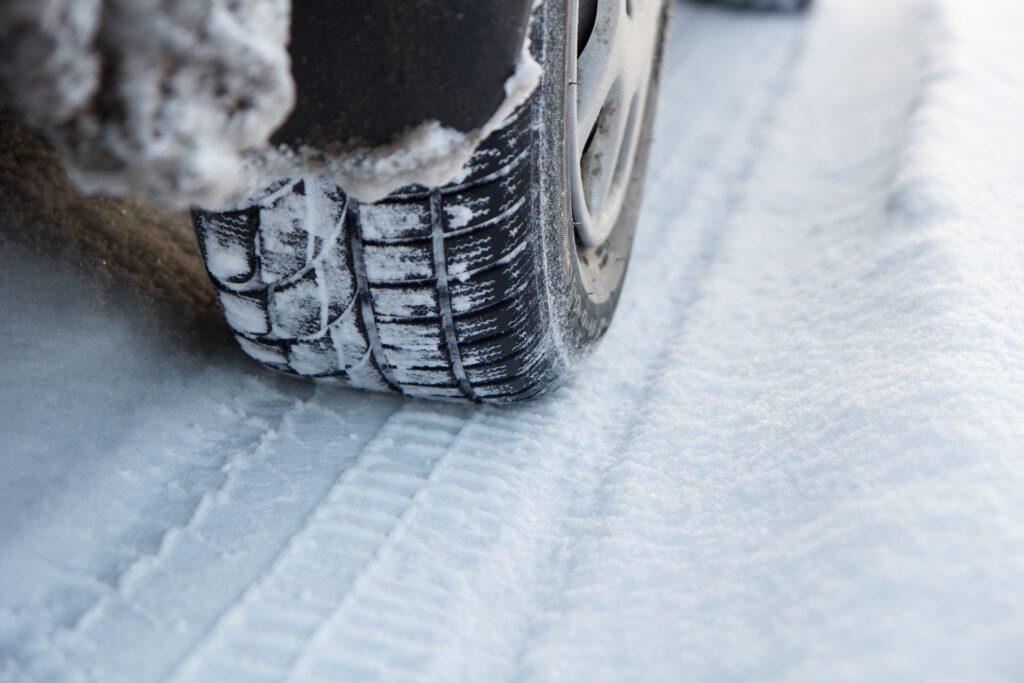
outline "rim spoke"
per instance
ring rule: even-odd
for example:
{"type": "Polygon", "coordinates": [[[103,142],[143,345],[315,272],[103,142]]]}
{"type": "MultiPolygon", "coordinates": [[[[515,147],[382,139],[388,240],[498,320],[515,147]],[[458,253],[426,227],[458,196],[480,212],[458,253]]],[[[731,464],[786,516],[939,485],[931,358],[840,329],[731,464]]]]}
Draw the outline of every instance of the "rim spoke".
{"type": "Polygon", "coordinates": [[[580,152],[596,122],[619,75],[622,65],[620,54],[628,21],[625,13],[623,0],[599,0],[594,28],[589,40],[577,63],[577,144],[580,152]]]}
{"type": "MultiPolygon", "coordinates": [[[[602,207],[608,198],[618,164],[629,117],[629,100],[617,93],[597,124],[600,128],[591,147],[583,160],[584,166],[583,171],[586,176],[585,184],[589,189],[587,196],[588,204],[592,207],[602,207]]],[[[600,220],[600,215],[593,217],[600,220]]],[[[620,91],[621,87],[615,90],[620,91]]]]}

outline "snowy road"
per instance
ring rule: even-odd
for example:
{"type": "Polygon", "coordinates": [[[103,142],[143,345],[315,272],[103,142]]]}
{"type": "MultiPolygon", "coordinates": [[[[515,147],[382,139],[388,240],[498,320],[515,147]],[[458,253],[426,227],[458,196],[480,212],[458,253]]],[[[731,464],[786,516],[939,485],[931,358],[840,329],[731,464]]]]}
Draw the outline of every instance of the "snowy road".
{"type": "Polygon", "coordinates": [[[46,219],[7,208],[0,218],[0,578],[0,681],[465,680],[852,680],[1024,680],[1024,126],[1024,8],[1015,0],[824,0],[810,18],[793,19],[680,6],[672,31],[651,174],[635,259],[617,322],[579,380],[542,402],[510,409],[449,407],[307,385],[269,376],[241,357],[210,316],[211,299],[184,226],[126,234],[116,223],[46,219]],[[54,259],[52,240],[66,241],[68,258],[54,259]]]}

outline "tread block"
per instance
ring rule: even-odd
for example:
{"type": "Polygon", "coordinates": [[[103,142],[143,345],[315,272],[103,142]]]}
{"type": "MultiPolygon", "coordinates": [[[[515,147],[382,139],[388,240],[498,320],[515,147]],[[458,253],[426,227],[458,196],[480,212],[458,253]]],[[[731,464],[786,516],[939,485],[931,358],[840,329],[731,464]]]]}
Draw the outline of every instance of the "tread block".
{"type": "Polygon", "coordinates": [[[326,290],[322,291],[318,278],[318,272],[315,268],[306,272],[298,279],[270,289],[268,297],[268,312],[273,336],[284,339],[294,339],[314,334],[322,328],[327,317],[325,308],[326,290]]]}
{"type": "Polygon", "coordinates": [[[431,385],[442,385],[455,386],[455,382],[451,373],[447,368],[441,369],[419,368],[399,368],[395,367],[393,371],[395,379],[403,386],[408,384],[431,385]]]}
{"type": "Polygon", "coordinates": [[[548,383],[547,377],[550,371],[550,365],[547,361],[543,361],[523,375],[494,383],[475,386],[474,390],[478,397],[485,398],[509,396],[528,392],[534,389],[538,389],[548,383]]]}
{"type": "Polygon", "coordinates": [[[522,295],[529,287],[533,264],[532,251],[524,249],[514,256],[505,267],[489,270],[463,282],[456,279],[449,280],[449,289],[453,316],[463,316],[500,303],[512,297],[522,295]]]}
{"type": "Polygon", "coordinates": [[[436,290],[433,284],[423,284],[404,287],[396,287],[376,288],[372,290],[373,309],[377,316],[392,318],[415,318],[438,317],[438,303],[436,290]]]}
{"type": "Polygon", "coordinates": [[[529,229],[525,208],[523,208],[497,229],[489,229],[451,237],[445,241],[448,275],[464,282],[476,276],[475,271],[491,267],[516,255],[529,229]]]}
{"type": "Polygon", "coordinates": [[[374,391],[389,391],[391,388],[373,361],[371,352],[367,351],[364,355],[355,362],[346,372],[350,382],[355,386],[374,391]]]}
{"type": "Polygon", "coordinates": [[[518,205],[525,204],[528,197],[530,172],[528,164],[517,158],[511,163],[515,166],[509,170],[509,174],[498,181],[463,190],[444,197],[445,231],[450,232],[477,228],[505,223],[503,218],[514,212],[518,205]]]}
{"type": "Polygon", "coordinates": [[[242,284],[252,279],[258,266],[255,250],[256,232],[258,228],[259,214],[254,208],[245,210],[218,214],[199,211],[193,213],[194,224],[206,262],[208,272],[215,281],[221,284],[242,284]]]}
{"type": "Polygon", "coordinates": [[[489,309],[477,314],[468,315],[454,320],[457,340],[462,344],[468,344],[479,340],[509,332],[518,332],[530,324],[539,325],[540,319],[539,302],[521,297],[511,299],[504,305],[489,309]]]}
{"type": "Polygon", "coordinates": [[[251,357],[260,362],[276,366],[285,365],[287,362],[286,354],[282,346],[264,341],[251,339],[241,335],[236,335],[236,339],[243,350],[251,357]]]}
{"type": "Polygon", "coordinates": [[[237,332],[254,335],[265,334],[269,332],[270,326],[267,314],[265,297],[261,294],[254,295],[224,291],[219,291],[217,295],[228,324],[237,332]]]}
{"type": "Polygon", "coordinates": [[[317,242],[317,246],[340,235],[344,227],[341,222],[345,217],[348,206],[347,197],[337,185],[324,176],[306,176],[301,183],[305,194],[305,207],[300,228],[305,231],[317,242]]]}
{"type": "Polygon", "coordinates": [[[302,375],[319,376],[337,373],[343,369],[339,362],[339,355],[329,335],[324,336],[310,340],[297,341],[290,343],[287,355],[287,362],[294,371],[302,375]]]}
{"type": "Polygon", "coordinates": [[[382,346],[386,348],[386,355],[389,363],[397,368],[426,367],[447,367],[448,362],[439,321],[410,323],[383,321],[377,324],[378,333],[382,346]]]}
{"type": "Polygon", "coordinates": [[[474,367],[499,362],[503,359],[522,352],[540,343],[543,336],[538,320],[531,321],[517,329],[480,341],[460,345],[460,351],[464,367],[468,370],[474,367]]]}
{"type": "Polygon", "coordinates": [[[513,404],[519,402],[530,401],[544,396],[552,392],[558,385],[558,374],[553,372],[548,372],[543,377],[538,379],[534,385],[519,393],[488,397],[486,400],[491,403],[500,404],[513,404]]]}
{"type": "Polygon", "coordinates": [[[343,234],[331,242],[325,244],[323,254],[318,258],[316,267],[318,279],[322,283],[327,301],[327,317],[328,321],[336,319],[352,306],[356,293],[357,286],[354,274],[348,264],[348,246],[343,234]]]}
{"type": "Polygon", "coordinates": [[[337,364],[340,370],[348,372],[365,360],[369,347],[369,343],[359,323],[357,307],[352,307],[330,325],[328,335],[338,357],[337,364]]]}
{"type": "Polygon", "coordinates": [[[366,266],[367,279],[371,285],[375,284],[398,283],[421,280],[433,277],[433,253],[431,244],[418,245],[378,245],[366,244],[364,248],[364,258],[366,266]]]}
{"type": "Polygon", "coordinates": [[[430,204],[422,201],[411,201],[360,205],[359,211],[359,227],[363,239],[371,242],[400,239],[421,238],[429,239],[432,233],[430,204]]]}
{"type": "MultiPolygon", "coordinates": [[[[309,235],[303,228],[306,203],[303,189],[301,194],[297,190],[280,197],[270,205],[260,208],[259,252],[260,262],[260,280],[268,285],[299,272],[306,265],[309,235]]],[[[303,188],[301,182],[294,187],[303,188]]]]}
{"type": "Polygon", "coordinates": [[[506,380],[529,373],[544,359],[544,355],[537,345],[530,345],[519,352],[500,360],[488,364],[466,367],[466,374],[471,384],[477,384],[492,383],[506,380]]]}
{"type": "Polygon", "coordinates": [[[418,368],[441,369],[447,370],[449,363],[446,353],[439,347],[435,349],[424,349],[412,350],[394,347],[384,347],[383,351],[385,358],[385,362],[390,368],[405,369],[418,368]]]}

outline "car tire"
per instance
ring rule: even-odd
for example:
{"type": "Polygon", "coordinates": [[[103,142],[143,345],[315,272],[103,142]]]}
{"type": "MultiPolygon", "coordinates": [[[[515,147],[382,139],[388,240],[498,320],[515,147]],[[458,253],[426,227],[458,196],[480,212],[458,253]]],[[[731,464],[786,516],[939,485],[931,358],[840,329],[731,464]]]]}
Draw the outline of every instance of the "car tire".
{"type": "Polygon", "coordinates": [[[534,398],[552,390],[568,377],[609,326],[618,301],[635,230],[650,141],[660,59],[669,2],[658,0],[658,21],[642,115],[624,200],[608,237],[598,246],[584,246],[574,226],[567,120],[575,56],[573,48],[578,14],[575,1],[546,1],[535,12],[530,49],[545,73],[536,92],[476,151],[458,181],[439,188],[409,187],[371,205],[352,201],[326,177],[311,175],[280,182],[235,211],[192,213],[198,241],[221,306],[243,349],[253,358],[279,371],[357,387],[393,391],[418,397],[502,403],[534,398]]]}

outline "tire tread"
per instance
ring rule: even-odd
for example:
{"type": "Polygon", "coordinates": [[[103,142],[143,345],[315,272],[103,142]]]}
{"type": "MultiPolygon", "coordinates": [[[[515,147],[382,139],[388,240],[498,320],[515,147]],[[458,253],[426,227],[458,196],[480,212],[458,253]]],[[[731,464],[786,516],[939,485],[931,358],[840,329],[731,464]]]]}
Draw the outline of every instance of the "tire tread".
{"type": "Polygon", "coordinates": [[[242,348],[253,358],[281,372],[372,389],[391,389],[416,397],[495,402],[527,398],[543,392],[556,378],[547,356],[538,299],[544,294],[529,241],[540,229],[531,211],[536,192],[529,152],[535,141],[534,102],[529,100],[474,155],[462,180],[439,189],[407,188],[374,205],[360,205],[323,177],[308,176],[292,181],[290,190],[277,189],[265,203],[226,213],[193,212],[194,224],[209,275],[242,348]]]}

